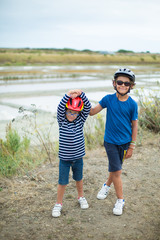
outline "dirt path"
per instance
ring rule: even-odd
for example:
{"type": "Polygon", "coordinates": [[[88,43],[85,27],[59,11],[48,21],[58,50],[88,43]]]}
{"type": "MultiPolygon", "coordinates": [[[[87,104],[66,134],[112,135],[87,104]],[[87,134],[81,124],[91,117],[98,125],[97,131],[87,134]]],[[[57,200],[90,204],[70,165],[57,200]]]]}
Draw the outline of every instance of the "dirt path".
{"type": "Polygon", "coordinates": [[[107,162],[104,148],[87,152],[84,162],[84,187],[85,195],[90,206],[89,210],[80,210],[76,197],[75,182],[70,178],[70,183],[65,193],[62,216],[56,219],[51,217],[51,210],[56,200],[58,172],[58,159],[53,166],[48,164],[44,165],[35,171],[29,176],[24,176],[20,178],[6,179],[0,179],[0,186],[3,190],[0,193],[0,240],[45,240],[49,239],[53,240],[82,240],[86,239],[129,240],[141,239],[150,240],[156,240],[160,239],[160,150],[160,143],[158,135],[154,136],[143,139],[142,145],[136,148],[134,156],[130,159],[125,161],[123,168],[123,185],[126,204],[123,215],[119,217],[112,215],[112,209],[116,200],[115,194],[113,186],[107,199],[103,200],[96,199],[97,193],[107,176],[107,162]]]}

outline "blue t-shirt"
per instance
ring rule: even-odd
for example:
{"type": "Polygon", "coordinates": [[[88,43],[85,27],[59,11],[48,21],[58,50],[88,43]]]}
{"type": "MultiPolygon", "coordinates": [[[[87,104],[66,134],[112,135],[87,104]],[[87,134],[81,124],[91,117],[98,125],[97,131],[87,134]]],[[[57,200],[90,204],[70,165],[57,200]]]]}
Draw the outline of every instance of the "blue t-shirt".
{"type": "Polygon", "coordinates": [[[109,143],[120,145],[130,142],[132,139],[132,120],[137,120],[138,118],[138,106],[136,102],[129,96],[127,100],[123,102],[124,101],[119,101],[117,97],[115,92],[115,94],[105,95],[107,96],[103,97],[99,103],[102,107],[103,108],[107,108],[106,119],[105,131],[104,140],[109,143]]]}

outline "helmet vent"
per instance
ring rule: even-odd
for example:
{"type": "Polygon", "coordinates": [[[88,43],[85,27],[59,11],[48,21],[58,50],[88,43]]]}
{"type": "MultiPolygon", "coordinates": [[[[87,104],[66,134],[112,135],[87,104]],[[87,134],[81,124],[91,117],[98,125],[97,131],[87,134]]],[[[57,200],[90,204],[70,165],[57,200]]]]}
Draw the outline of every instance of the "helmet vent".
{"type": "Polygon", "coordinates": [[[81,104],[81,100],[80,99],[78,106],[79,108],[81,104]]]}
{"type": "Polygon", "coordinates": [[[72,98],[70,98],[70,105],[72,105],[72,98]]]}
{"type": "Polygon", "coordinates": [[[130,69],[126,68],[122,69],[124,68],[120,68],[120,69],[116,71],[114,75],[114,79],[115,79],[119,76],[125,76],[129,77],[130,80],[134,83],[135,83],[135,75],[134,74],[130,69]]]}

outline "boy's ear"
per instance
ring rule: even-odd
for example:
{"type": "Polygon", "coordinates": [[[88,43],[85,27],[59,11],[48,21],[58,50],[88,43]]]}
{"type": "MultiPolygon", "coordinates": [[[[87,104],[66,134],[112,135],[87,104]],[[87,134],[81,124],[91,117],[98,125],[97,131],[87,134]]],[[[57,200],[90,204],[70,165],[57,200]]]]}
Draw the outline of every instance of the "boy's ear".
{"type": "Polygon", "coordinates": [[[135,85],[136,84],[132,84],[131,82],[131,87],[129,88],[133,89],[135,85]]]}
{"type": "Polygon", "coordinates": [[[113,87],[116,87],[116,80],[114,80],[116,79],[112,80],[113,87]]]}

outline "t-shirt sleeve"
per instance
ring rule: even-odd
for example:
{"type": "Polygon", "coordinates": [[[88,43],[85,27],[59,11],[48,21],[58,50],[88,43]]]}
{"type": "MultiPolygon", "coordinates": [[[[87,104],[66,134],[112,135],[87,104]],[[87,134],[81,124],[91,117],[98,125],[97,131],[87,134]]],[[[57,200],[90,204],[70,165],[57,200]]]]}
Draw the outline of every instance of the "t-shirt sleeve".
{"type": "Polygon", "coordinates": [[[103,107],[101,108],[106,108],[107,107],[108,99],[109,96],[107,95],[103,97],[99,102],[99,104],[103,107]]]}
{"type": "Polygon", "coordinates": [[[135,101],[134,104],[134,105],[132,113],[132,120],[138,120],[138,105],[135,101]]]}

